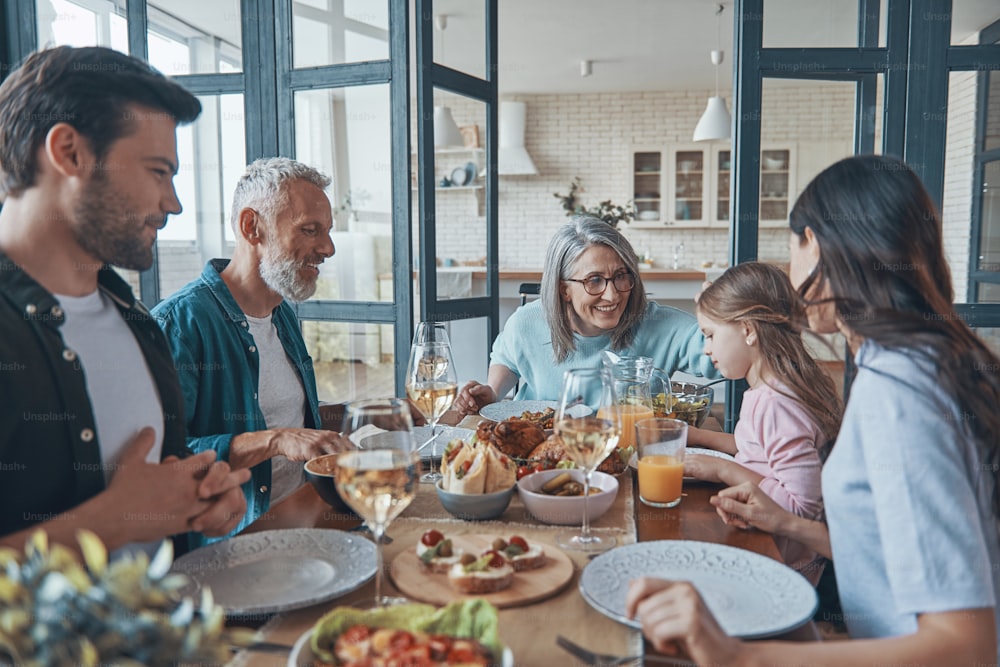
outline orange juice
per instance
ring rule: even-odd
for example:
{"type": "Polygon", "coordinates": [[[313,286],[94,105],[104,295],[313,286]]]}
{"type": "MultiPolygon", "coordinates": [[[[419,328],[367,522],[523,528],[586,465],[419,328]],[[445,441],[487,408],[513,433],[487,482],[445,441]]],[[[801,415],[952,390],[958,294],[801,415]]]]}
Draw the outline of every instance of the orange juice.
{"type": "Polygon", "coordinates": [[[653,505],[662,506],[674,506],[680,501],[684,468],[682,460],[670,455],[653,454],[642,457],[638,460],[638,478],[640,497],[643,501],[653,505]]]}
{"type": "MultiPolygon", "coordinates": [[[[618,448],[632,447],[636,447],[636,440],[635,423],[640,420],[654,418],[653,408],[642,405],[632,404],[621,404],[617,406],[621,415],[622,425],[622,432],[618,444],[618,448]]],[[[598,411],[598,417],[606,417],[606,413],[603,409],[598,411]],[[601,412],[605,412],[604,416],[601,412]]]]}

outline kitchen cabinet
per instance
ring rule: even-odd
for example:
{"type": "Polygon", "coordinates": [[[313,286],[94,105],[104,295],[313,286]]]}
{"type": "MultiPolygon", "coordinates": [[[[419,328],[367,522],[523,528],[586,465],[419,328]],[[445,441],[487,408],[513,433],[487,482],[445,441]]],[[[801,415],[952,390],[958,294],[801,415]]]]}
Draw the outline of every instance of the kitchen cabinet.
{"type": "MultiPolygon", "coordinates": [[[[685,144],[658,150],[650,147],[634,148],[632,154],[632,174],[633,194],[636,216],[632,226],[643,228],[729,228],[729,218],[732,156],[731,148],[702,144],[685,144]]],[[[770,145],[762,149],[759,220],[760,227],[786,226],[788,212],[795,195],[795,150],[793,145],[770,145]]]]}

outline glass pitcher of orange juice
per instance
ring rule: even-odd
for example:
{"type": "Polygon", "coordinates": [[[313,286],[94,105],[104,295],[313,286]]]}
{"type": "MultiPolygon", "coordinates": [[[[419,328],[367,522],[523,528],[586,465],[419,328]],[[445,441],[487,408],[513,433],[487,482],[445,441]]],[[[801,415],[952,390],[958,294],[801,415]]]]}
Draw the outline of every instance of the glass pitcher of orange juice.
{"type": "Polygon", "coordinates": [[[611,370],[622,423],[622,430],[618,445],[619,448],[635,447],[636,442],[635,423],[640,420],[654,417],[652,396],[650,390],[650,381],[654,368],[653,359],[646,357],[618,357],[614,359],[609,355],[604,362],[605,366],[611,370]]]}

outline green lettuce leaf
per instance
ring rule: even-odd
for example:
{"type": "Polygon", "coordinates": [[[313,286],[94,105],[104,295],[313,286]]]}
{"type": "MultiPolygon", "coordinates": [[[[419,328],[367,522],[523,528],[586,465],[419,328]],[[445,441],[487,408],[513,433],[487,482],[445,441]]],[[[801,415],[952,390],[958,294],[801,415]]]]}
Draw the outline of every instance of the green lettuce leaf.
{"type": "Polygon", "coordinates": [[[375,610],[362,610],[349,607],[336,608],[322,617],[313,628],[310,644],[313,652],[320,660],[336,664],[333,651],[337,638],[350,627],[360,624],[378,628],[391,628],[474,639],[479,641],[491,650],[498,662],[502,651],[498,630],[499,626],[498,611],[482,598],[451,603],[440,609],[424,604],[410,604],[393,606],[375,610]]]}

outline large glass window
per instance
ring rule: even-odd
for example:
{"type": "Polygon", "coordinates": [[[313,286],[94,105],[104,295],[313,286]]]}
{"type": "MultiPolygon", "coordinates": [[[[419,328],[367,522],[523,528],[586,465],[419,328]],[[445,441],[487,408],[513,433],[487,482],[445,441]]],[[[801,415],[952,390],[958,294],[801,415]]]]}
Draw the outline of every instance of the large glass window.
{"type": "Polygon", "coordinates": [[[242,69],[242,44],[240,4],[239,0],[214,0],[210,3],[199,0],[171,0],[148,5],[148,57],[150,64],[169,76],[190,74],[235,72],[242,69]]]}
{"type": "Polygon", "coordinates": [[[204,263],[213,257],[230,257],[232,250],[233,232],[229,221],[233,192],[246,163],[243,94],[198,96],[204,110],[195,123],[177,128],[179,170],[174,182],[183,210],[181,214],[169,218],[167,226],[157,235],[160,298],[165,298],[201,273],[204,263]]]}
{"type": "Polygon", "coordinates": [[[39,0],[36,9],[39,47],[65,45],[77,47],[90,46],[104,46],[128,53],[127,22],[125,16],[125,0],[39,0]]]}
{"type": "Polygon", "coordinates": [[[293,17],[293,65],[297,68],[313,67],[362,61],[383,60],[389,58],[388,3],[384,0],[295,0],[292,5],[293,17]]]}

